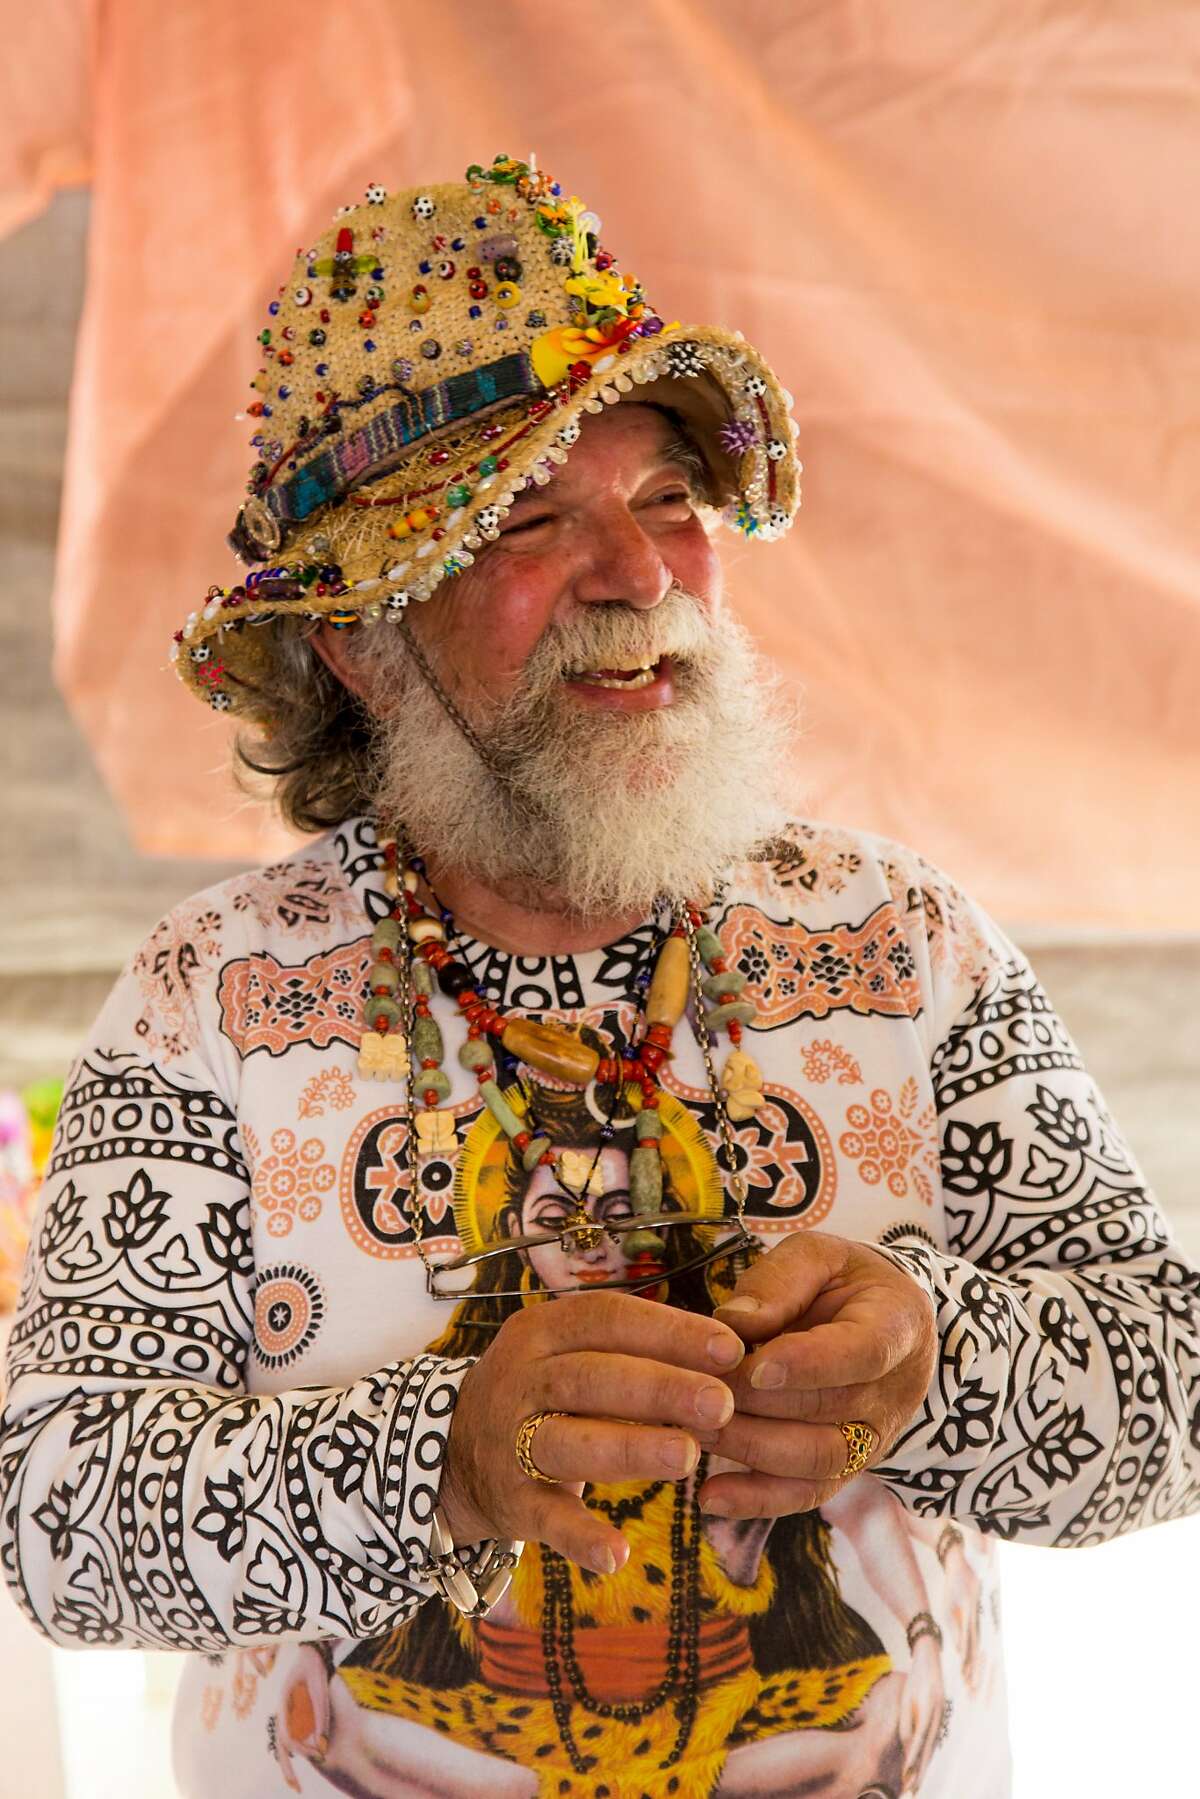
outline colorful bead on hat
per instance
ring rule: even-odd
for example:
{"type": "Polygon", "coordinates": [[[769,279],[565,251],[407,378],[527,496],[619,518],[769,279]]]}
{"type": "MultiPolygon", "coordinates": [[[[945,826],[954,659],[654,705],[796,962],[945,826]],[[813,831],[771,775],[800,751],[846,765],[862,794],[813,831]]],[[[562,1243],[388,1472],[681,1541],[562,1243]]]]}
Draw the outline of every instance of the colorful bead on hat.
{"type": "Polygon", "coordinates": [[[800,498],[789,398],[762,357],[737,333],[665,320],[600,239],[601,221],[532,164],[499,155],[488,168],[472,164],[464,181],[389,193],[374,183],[297,262],[259,337],[263,364],[252,383],[253,465],[229,543],[250,572],[232,589],[213,587],[176,635],[171,655],[184,682],[215,708],[261,718],[258,677],[266,649],[256,627],[278,614],[299,613],[343,626],[362,618],[395,618],[467,567],[495,536],[514,496],[530,482],[545,484],[579,437],[581,416],[632,395],[680,412],[703,452],[727,523],[748,537],[772,539],[788,529],[800,498]]]}

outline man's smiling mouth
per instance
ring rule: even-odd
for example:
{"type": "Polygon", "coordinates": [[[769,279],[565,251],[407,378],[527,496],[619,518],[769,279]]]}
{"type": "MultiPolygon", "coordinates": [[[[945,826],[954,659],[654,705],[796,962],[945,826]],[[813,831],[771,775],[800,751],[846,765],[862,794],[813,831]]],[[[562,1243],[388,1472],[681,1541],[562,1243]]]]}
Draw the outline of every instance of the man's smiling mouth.
{"type": "Polygon", "coordinates": [[[626,689],[644,687],[652,684],[661,672],[662,657],[653,662],[621,663],[594,669],[577,669],[569,671],[565,677],[569,681],[595,686],[626,689]]]}

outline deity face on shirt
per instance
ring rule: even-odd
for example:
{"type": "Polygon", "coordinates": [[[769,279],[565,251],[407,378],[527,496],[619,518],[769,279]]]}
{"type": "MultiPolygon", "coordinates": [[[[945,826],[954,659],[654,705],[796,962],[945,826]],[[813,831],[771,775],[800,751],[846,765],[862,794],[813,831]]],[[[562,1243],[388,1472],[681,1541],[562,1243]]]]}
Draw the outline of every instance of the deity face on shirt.
{"type": "MultiPolygon", "coordinates": [[[[620,1240],[602,1230],[594,1243],[564,1246],[557,1241],[526,1249],[523,1253],[540,1285],[551,1292],[593,1286],[627,1278],[628,1260],[620,1240]]],[[[584,1176],[596,1165],[583,1190],[583,1209],[589,1221],[602,1226],[625,1220],[631,1215],[628,1154],[622,1149],[609,1146],[601,1151],[597,1162],[594,1151],[567,1151],[568,1156],[578,1158],[584,1176]]],[[[578,1215],[579,1201],[563,1189],[552,1168],[540,1164],[531,1178],[515,1220],[520,1234],[560,1232],[569,1219],[578,1215]]]]}

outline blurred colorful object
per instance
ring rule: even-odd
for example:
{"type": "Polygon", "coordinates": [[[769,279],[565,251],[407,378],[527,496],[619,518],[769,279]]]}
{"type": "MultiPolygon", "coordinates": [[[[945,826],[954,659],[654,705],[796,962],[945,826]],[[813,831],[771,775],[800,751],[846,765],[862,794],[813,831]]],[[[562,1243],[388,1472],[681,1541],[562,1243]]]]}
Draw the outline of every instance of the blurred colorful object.
{"type": "Polygon", "coordinates": [[[62,1079],[44,1079],[21,1090],[0,1089],[0,1314],[14,1308],[19,1290],[21,1270],[40,1183],[49,1155],[55,1122],[63,1091],[62,1079]]]}

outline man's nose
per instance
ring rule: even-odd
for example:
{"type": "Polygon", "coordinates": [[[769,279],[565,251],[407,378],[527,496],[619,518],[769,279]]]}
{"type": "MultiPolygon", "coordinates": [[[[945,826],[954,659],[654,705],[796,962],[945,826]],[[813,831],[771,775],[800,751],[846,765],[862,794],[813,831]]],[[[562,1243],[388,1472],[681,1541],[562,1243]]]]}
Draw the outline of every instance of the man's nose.
{"type": "Polygon", "coordinates": [[[647,610],[658,605],[672,586],[673,578],[653,539],[624,507],[618,507],[596,523],[591,542],[592,553],[584,570],[574,583],[575,597],[582,603],[620,603],[647,610]]]}

